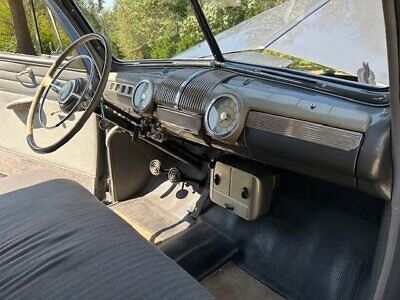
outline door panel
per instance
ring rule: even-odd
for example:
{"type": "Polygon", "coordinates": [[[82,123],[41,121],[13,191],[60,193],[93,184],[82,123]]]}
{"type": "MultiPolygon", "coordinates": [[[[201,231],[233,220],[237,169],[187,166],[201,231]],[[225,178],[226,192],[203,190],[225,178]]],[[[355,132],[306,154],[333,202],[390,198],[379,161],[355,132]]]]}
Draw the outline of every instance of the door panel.
{"type": "MultiPolygon", "coordinates": [[[[27,168],[55,168],[70,174],[72,179],[82,176],[82,181],[91,183],[87,184],[91,190],[96,176],[97,154],[97,142],[98,137],[96,117],[92,116],[87,123],[77,135],[59,150],[50,154],[36,154],[27,145],[25,137],[25,124],[27,117],[27,111],[24,106],[20,106],[21,110],[7,109],[7,105],[21,99],[31,97],[35,94],[37,84],[41,81],[54,59],[17,54],[0,54],[0,117],[2,128],[0,132],[0,173],[11,174],[27,168]],[[35,77],[36,84],[34,84],[29,76],[20,76],[17,80],[17,74],[27,69],[31,68],[35,77]],[[10,162],[23,165],[10,165],[10,162]]],[[[65,72],[61,79],[65,80],[85,76],[85,74],[77,70],[71,70],[65,72]]],[[[42,129],[36,129],[44,139],[54,140],[56,133],[42,129]]],[[[66,128],[60,128],[65,132],[66,128]]]]}
{"type": "MultiPolygon", "coordinates": [[[[3,90],[19,94],[30,95],[34,95],[37,86],[41,81],[47,72],[52,63],[55,61],[55,57],[51,58],[42,57],[17,54],[6,54],[0,53],[0,90],[3,90]],[[26,71],[28,68],[32,70],[36,83],[32,81],[28,75],[17,76],[22,72],[26,71]]],[[[65,70],[60,78],[63,81],[79,77],[85,77],[85,73],[78,70],[65,70]]]]}

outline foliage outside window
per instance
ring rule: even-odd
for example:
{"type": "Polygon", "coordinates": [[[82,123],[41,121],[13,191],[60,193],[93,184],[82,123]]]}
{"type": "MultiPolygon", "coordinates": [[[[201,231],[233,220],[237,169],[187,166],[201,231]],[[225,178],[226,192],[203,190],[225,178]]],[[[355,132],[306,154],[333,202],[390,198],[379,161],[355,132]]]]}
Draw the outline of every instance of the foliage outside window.
{"type": "Polygon", "coordinates": [[[13,53],[24,52],[19,49],[18,48],[17,38],[14,29],[17,24],[15,22],[21,22],[25,18],[27,22],[30,40],[28,41],[24,40],[24,44],[31,43],[34,48],[34,53],[23,53],[25,54],[54,54],[55,51],[59,52],[69,44],[69,40],[63,28],[56,22],[57,30],[60,36],[62,45],[59,45],[58,39],[52,24],[48,10],[43,0],[37,0],[33,1],[39,30],[39,34],[41,42],[41,46],[40,48],[36,37],[34,25],[34,19],[31,7],[31,4],[29,0],[0,0],[0,51],[13,53]],[[16,6],[17,2],[21,2],[23,10],[21,11],[17,11],[18,18],[14,19],[12,15],[10,4],[16,6]]]}
{"type": "Polygon", "coordinates": [[[146,59],[169,58],[183,51],[196,44],[204,39],[188,0],[161,0],[157,1],[153,0],[115,0],[111,7],[104,8],[104,1],[81,0],[76,2],[94,29],[106,35],[112,43],[113,51],[114,55],[121,59],[129,60],[146,59]]]}
{"type": "MultiPolygon", "coordinates": [[[[114,56],[127,60],[170,58],[205,40],[188,0],[113,0],[111,6],[105,7],[105,1],[80,0],[76,2],[94,29],[106,35],[112,43],[114,56]]],[[[217,1],[203,1],[203,10],[212,29],[217,32],[222,31],[269,8],[279,4],[283,0],[241,0],[238,5],[228,7],[219,5],[217,1]]]]}
{"type": "MultiPolygon", "coordinates": [[[[114,55],[121,59],[130,60],[171,58],[205,40],[188,0],[163,0],[159,1],[151,0],[113,0],[111,6],[105,8],[105,1],[79,0],[76,2],[94,29],[106,35],[111,41],[114,55]]],[[[214,34],[222,32],[250,18],[276,6],[284,2],[286,0],[231,0],[225,1],[203,0],[201,2],[203,11],[214,34]]],[[[278,57],[286,58],[292,61],[291,68],[301,70],[307,70],[317,74],[324,73],[331,69],[303,59],[271,51],[265,49],[265,53],[278,57]]]]}

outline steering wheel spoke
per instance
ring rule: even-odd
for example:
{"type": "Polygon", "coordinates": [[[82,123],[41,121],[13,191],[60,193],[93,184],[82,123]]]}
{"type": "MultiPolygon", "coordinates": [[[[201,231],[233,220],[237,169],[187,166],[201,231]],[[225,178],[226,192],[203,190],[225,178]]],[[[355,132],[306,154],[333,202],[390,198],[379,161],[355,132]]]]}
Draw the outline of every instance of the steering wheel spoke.
{"type": "Polygon", "coordinates": [[[47,87],[52,84],[53,80],[51,76],[50,75],[46,75],[42,80],[41,86],[42,85],[43,87],[47,87]]]}
{"type": "Polygon", "coordinates": [[[58,84],[54,82],[49,84],[51,85],[50,86],[52,90],[58,93],[60,93],[62,90],[62,86],[61,86],[58,84]]]}

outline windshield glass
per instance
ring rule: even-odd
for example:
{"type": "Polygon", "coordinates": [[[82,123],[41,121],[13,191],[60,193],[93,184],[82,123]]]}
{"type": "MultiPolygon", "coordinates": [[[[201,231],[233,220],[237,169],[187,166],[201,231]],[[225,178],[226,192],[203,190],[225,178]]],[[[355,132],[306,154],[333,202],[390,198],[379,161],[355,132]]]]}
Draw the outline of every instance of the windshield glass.
{"type": "MultiPolygon", "coordinates": [[[[226,59],[248,63],[287,68],[310,72],[316,74],[340,78],[374,86],[386,86],[388,82],[388,71],[385,29],[382,5],[380,1],[372,0],[228,0],[212,1],[202,0],[202,7],[209,24],[226,59]]],[[[206,43],[202,43],[177,56],[181,58],[192,56],[205,57],[212,55],[206,43]]]]}
{"type": "MultiPolygon", "coordinates": [[[[257,65],[263,65],[309,72],[318,75],[334,77],[376,87],[385,87],[388,83],[388,71],[385,29],[381,1],[370,0],[201,0],[200,4],[222,52],[227,60],[257,65]]],[[[177,58],[186,59],[199,58],[212,59],[213,55],[204,37],[188,0],[75,0],[94,28],[108,37],[112,44],[114,56],[127,60],[177,58]]]]}
{"type": "MultiPolygon", "coordinates": [[[[112,44],[113,51],[113,55],[124,60],[155,59],[162,59],[171,58],[197,44],[204,40],[204,37],[188,0],[161,0],[157,1],[151,0],[75,0],[76,3],[95,30],[106,35],[112,44]]],[[[185,58],[198,58],[198,56],[188,54],[185,58]]]]}

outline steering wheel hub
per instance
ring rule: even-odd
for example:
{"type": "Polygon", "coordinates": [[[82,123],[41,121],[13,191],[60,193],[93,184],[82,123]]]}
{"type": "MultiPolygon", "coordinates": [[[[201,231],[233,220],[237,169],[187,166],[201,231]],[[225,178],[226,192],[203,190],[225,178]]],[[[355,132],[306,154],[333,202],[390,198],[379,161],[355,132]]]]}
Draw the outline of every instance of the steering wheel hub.
{"type": "Polygon", "coordinates": [[[76,91],[76,80],[69,80],[61,89],[61,91],[59,95],[59,103],[62,104],[67,103],[70,98],[72,94],[72,93],[76,91]]]}
{"type": "Polygon", "coordinates": [[[84,79],[72,79],[74,80],[70,80],[63,85],[60,91],[58,99],[59,105],[61,110],[66,113],[70,112],[75,106],[80,99],[78,95],[82,94],[84,89],[86,85],[86,80],[84,79]]]}

